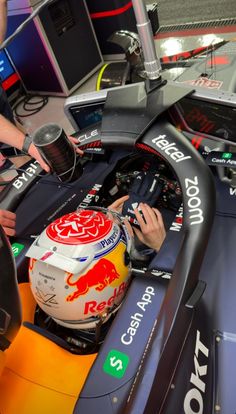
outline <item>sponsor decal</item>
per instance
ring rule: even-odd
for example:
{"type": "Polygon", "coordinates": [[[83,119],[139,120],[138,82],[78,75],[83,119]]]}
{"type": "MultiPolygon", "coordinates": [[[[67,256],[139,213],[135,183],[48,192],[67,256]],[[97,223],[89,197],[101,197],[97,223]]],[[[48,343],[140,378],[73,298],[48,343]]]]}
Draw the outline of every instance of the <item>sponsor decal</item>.
{"type": "Polygon", "coordinates": [[[201,137],[197,135],[192,138],[191,142],[194,147],[202,153],[202,155],[207,155],[211,152],[220,151],[220,147],[216,147],[212,148],[207,145],[205,145],[203,144],[207,141],[203,138],[205,137],[201,137]]]}
{"type": "Polygon", "coordinates": [[[156,269],[152,269],[151,272],[151,274],[155,276],[156,277],[158,277],[164,279],[169,279],[167,280],[171,279],[172,275],[172,273],[163,271],[161,270],[156,269]]]}
{"type": "Polygon", "coordinates": [[[198,181],[198,177],[196,176],[192,179],[186,178],[185,180],[186,194],[188,198],[187,204],[190,215],[189,220],[190,218],[190,225],[200,224],[204,221],[203,212],[201,208],[200,207],[201,203],[201,199],[198,196],[199,192],[198,181]]]}
{"type": "Polygon", "coordinates": [[[225,159],[213,157],[211,161],[213,162],[211,163],[221,164],[233,166],[236,166],[236,160],[227,159],[227,160],[225,159]]]}
{"type": "Polygon", "coordinates": [[[210,89],[220,89],[220,88],[223,84],[223,82],[221,81],[209,79],[205,77],[200,77],[197,79],[191,80],[187,80],[181,83],[185,83],[194,86],[199,86],[204,87],[210,89]]]}
{"type": "Polygon", "coordinates": [[[118,226],[114,226],[114,230],[112,234],[107,238],[101,241],[100,243],[102,248],[105,248],[111,245],[113,246],[115,243],[117,239],[117,235],[118,236],[120,231],[118,226]]]}
{"type": "Polygon", "coordinates": [[[90,132],[88,132],[79,136],[78,138],[78,142],[81,143],[82,143],[90,139],[99,135],[99,133],[97,129],[95,129],[90,132]]]}
{"type": "Polygon", "coordinates": [[[35,295],[38,301],[44,305],[51,307],[52,306],[54,307],[59,304],[58,303],[56,299],[56,295],[51,293],[46,293],[46,294],[41,290],[37,287],[36,288],[35,295]]]}
{"type": "Polygon", "coordinates": [[[39,273],[38,273],[40,277],[44,279],[45,282],[46,280],[46,279],[54,281],[57,279],[55,277],[41,272],[40,270],[39,273]]]}
{"type": "Polygon", "coordinates": [[[204,146],[204,153],[202,154],[206,153],[204,154],[209,154],[211,152],[220,151],[220,147],[218,147],[212,148],[212,149],[207,146],[204,146]]]}
{"type": "Polygon", "coordinates": [[[69,198],[65,200],[66,201],[62,204],[55,210],[53,212],[47,219],[48,222],[51,222],[54,217],[58,215],[58,213],[66,207],[77,195],[75,192],[74,194],[72,194],[69,198]]]}
{"type": "Polygon", "coordinates": [[[187,393],[184,400],[184,414],[203,414],[204,410],[203,396],[205,393],[206,384],[205,383],[205,375],[206,377],[208,367],[207,364],[201,366],[198,360],[204,358],[206,362],[209,355],[209,349],[201,342],[200,337],[200,331],[197,330],[194,358],[194,371],[191,373],[190,382],[193,386],[187,393]]]}
{"type": "Polygon", "coordinates": [[[46,232],[47,236],[52,240],[56,242],[66,244],[68,245],[85,244],[99,240],[104,237],[110,232],[112,227],[112,223],[103,213],[87,210],[81,210],[81,211],[68,214],[56,220],[47,227],[46,232]]]}
{"type": "Polygon", "coordinates": [[[53,252],[51,251],[49,251],[45,253],[40,259],[40,261],[46,261],[47,259],[48,258],[52,256],[53,254],[53,252]]]}
{"type": "Polygon", "coordinates": [[[87,153],[97,153],[104,154],[105,152],[106,151],[102,148],[99,148],[96,147],[92,148],[86,148],[85,151],[87,153]]]}
{"type": "Polygon", "coordinates": [[[95,201],[96,202],[98,201],[99,197],[97,194],[101,188],[103,186],[100,184],[95,184],[83,200],[79,205],[79,208],[84,208],[88,207],[91,203],[95,201]]]}
{"type": "Polygon", "coordinates": [[[192,50],[181,52],[171,56],[164,56],[159,60],[164,63],[175,62],[179,60],[185,60],[202,53],[206,50],[207,50],[207,47],[203,47],[196,48],[192,50]]]}
{"type": "Polygon", "coordinates": [[[30,178],[34,176],[36,171],[39,166],[39,164],[37,161],[33,161],[28,168],[14,180],[12,185],[18,190],[26,183],[29,181],[28,177],[30,177],[30,178]]]}
{"type": "Polygon", "coordinates": [[[139,227],[139,223],[137,219],[136,218],[134,210],[138,208],[139,213],[143,216],[142,210],[143,209],[139,208],[139,203],[137,202],[135,202],[131,204],[132,209],[128,208],[127,213],[130,213],[126,215],[126,217],[129,221],[130,223],[139,227]],[[133,216],[135,217],[132,217],[133,216]]]}
{"type": "Polygon", "coordinates": [[[68,279],[67,277],[66,283],[71,287],[75,287],[76,291],[68,296],[66,300],[71,302],[78,298],[78,297],[82,295],[86,295],[88,291],[92,288],[100,292],[101,291],[117,279],[119,279],[120,276],[116,269],[115,265],[110,261],[102,257],[91,269],[89,269],[87,273],[78,277],[77,275],[77,280],[73,281],[73,274],[69,274],[68,279]]]}
{"type": "Polygon", "coordinates": [[[162,134],[164,135],[160,135],[152,140],[152,142],[166,154],[170,156],[170,158],[174,160],[177,163],[181,162],[188,159],[191,159],[191,156],[185,156],[183,152],[178,149],[175,143],[171,143],[166,139],[166,135],[162,134]]]}
{"type": "Polygon", "coordinates": [[[102,312],[108,308],[112,307],[114,304],[117,298],[122,295],[123,296],[128,286],[128,283],[124,282],[122,282],[119,287],[114,289],[113,292],[112,296],[106,301],[99,302],[95,300],[86,302],[84,308],[84,315],[86,315],[89,313],[93,313],[96,315],[100,312],[102,312]]]}
{"type": "Polygon", "coordinates": [[[212,164],[219,164],[221,165],[235,167],[236,165],[236,159],[233,153],[227,152],[222,153],[222,152],[212,154],[212,156],[213,157],[209,158],[212,164]]]}
{"type": "Polygon", "coordinates": [[[114,349],[112,349],[108,354],[105,360],[103,367],[103,371],[109,375],[110,375],[117,378],[122,378],[124,375],[126,371],[127,367],[129,363],[129,356],[124,353],[114,349]]]}
{"type": "Polygon", "coordinates": [[[229,190],[231,196],[234,196],[232,195],[236,196],[236,188],[230,187],[229,190]]]}
{"type": "Polygon", "coordinates": [[[130,316],[129,325],[125,332],[122,334],[121,339],[122,344],[127,345],[125,346],[131,345],[143,319],[143,317],[147,308],[152,302],[153,296],[155,296],[155,292],[153,287],[151,286],[147,286],[143,295],[142,296],[141,300],[137,302],[137,312],[130,316]]]}
{"type": "Polygon", "coordinates": [[[224,152],[222,155],[222,158],[225,159],[231,159],[233,155],[233,154],[228,152],[224,152]]]}
{"type": "Polygon", "coordinates": [[[24,248],[25,246],[23,244],[17,243],[13,243],[11,247],[12,247],[12,250],[14,257],[17,257],[21,252],[24,248]]]}
{"type": "Polygon", "coordinates": [[[183,206],[181,205],[176,215],[175,219],[172,224],[169,230],[174,231],[175,231],[179,232],[181,229],[183,221],[183,206]]]}

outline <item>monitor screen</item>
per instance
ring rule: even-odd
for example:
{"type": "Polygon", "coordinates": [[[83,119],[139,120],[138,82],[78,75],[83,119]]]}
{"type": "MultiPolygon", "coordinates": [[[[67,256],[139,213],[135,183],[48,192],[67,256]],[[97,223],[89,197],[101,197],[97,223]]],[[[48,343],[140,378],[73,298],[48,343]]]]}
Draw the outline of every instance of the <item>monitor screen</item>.
{"type": "Polygon", "coordinates": [[[0,80],[3,82],[13,74],[15,73],[15,71],[5,51],[3,50],[1,51],[0,52],[0,80]]]}
{"type": "Polygon", "coordinates": [[[102,117],[103,109],[104,105],[104,101],[99,101],[101,102],[96,102],[88,104],[84,104],[84,105],[79,104],[71,106],[69,110],[72,117],[76,125],[79,130],[98,122],[101,121],[102,117]]]}

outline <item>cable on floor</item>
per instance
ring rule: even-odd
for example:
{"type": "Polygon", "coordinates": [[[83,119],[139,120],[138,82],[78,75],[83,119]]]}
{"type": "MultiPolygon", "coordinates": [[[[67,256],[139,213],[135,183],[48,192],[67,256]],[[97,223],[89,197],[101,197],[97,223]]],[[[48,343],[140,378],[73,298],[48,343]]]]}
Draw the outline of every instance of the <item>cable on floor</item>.
{"type": "Polygon", "coordinates": [[[37,113],[47,104],[49,99],[48,96],[31,95],[27,95],[23,97],[13,106],[13,109],[14,113],[17,118],[21,118],[31,116],[37,113]],[[21,105],[23,109],[26,113],[22,113],[18,112],[18,109],[21,105]]]}

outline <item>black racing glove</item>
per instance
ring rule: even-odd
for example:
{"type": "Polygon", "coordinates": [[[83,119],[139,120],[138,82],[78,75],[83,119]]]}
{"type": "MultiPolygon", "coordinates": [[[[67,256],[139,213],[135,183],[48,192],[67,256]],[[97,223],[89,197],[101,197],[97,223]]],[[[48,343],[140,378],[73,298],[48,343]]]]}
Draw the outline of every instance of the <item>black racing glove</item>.
{"type": "Polygon", "coordinates": [[[152,207],[156,204],[157,200],[160,195],[162,191],[163,185],[162,181],[159,180],[159,175],[152,172],[140,172],[135,178],[130,188],[129,194],[129,199],[124,203],[122,211],[122,215],[127,217],[132,225],[139,227],[139,225],[134,212],[134,209],[138,208],[139,203],[143,202],[147,204],[152,207]]]}

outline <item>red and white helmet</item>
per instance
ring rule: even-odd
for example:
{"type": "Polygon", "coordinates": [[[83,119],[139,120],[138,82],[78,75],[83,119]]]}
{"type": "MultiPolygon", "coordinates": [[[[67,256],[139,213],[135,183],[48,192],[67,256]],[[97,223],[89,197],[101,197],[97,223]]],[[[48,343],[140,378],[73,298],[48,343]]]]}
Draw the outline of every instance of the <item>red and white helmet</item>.
{"type": "Polygon", "coordinates": [[[83,329],[94,328],[97,322],[101,320],[106,321],[112,313],[116,311],[121,303],[129,283],[130,275],[130,266],[126,259],[131,247],[131,239],[125,225],[121,224],[109,210],[101,211],[79,209],[78,211],[68,214],[58,219],[48,226],[34,242],[27,253],[30,258],[29,273],[32,292],[36,301],[41,308],[59,324],[66,327],[83,329]]]}

